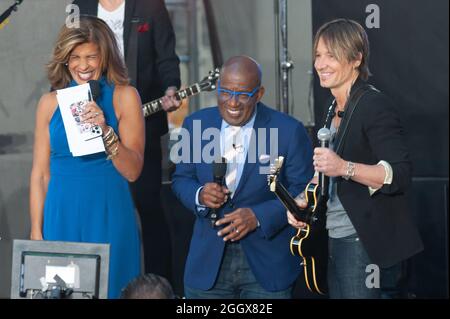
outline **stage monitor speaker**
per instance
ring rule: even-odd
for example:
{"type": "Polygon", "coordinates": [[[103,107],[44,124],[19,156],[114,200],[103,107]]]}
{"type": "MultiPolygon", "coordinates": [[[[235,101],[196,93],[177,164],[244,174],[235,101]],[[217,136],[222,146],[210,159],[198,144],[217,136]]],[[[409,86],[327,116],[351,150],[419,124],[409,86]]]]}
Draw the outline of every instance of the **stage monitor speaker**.
{"type": "Polygon", "coordinates": [[[11,299],[106,299],[108,290],[109,256],[109,244],[47,241],[13,240],[13,256],[11,282],[11,299]]]}

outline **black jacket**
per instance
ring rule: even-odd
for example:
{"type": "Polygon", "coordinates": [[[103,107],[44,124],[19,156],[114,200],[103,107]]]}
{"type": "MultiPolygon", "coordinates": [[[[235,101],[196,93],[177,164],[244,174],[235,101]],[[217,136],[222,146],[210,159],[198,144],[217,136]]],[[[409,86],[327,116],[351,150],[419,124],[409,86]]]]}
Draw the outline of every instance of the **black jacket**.
{"type": "MultiPolygon", "coordinates": [[[[130,50],[130,35],[134,28],[139,28],[138,37],[137,69],[136,78],[132,78],[132,83],[136,83],[136,87],[141,97],[142,102],[145,103],[163,96],[166,89],[170,86],[175,86],[179,88],[180,82],[179,59],[175,52],[175,36],[168,12],[164,4],[164,0],[126,0],[125,5],[124,36],[124,50],[128,68],[129,60],[127,56],[130,50]]],[[[146,119],[147,142],[151,142],[168,132],[166,112],[162,111],[153,115],[146,119]]],[[[97,16],[98,10],[98,1],[92,0],[76,0],[72,2],[80,7],[80,14],[85,14],[97,16]]]]}
{"type": "MultiPolygon", "coordinates": [[[[411,182],[411,163],[404,139],[404,132],[399,117],[391,100],[378,91],[370,90],[360,100],[350,120],[346,137],[338,153],[344,160],[371,165],[377,164],[381,159],[386,161],[393,167],[393,179],[392,184],[384,186],[373,195],[369,194],[368,187],[351,180],[347,181],[342,178],[337,179],[337,191],[339,198],[355,228],[368,254],[372,261],[382,267],[388,267],[419,252],[424,248],[406,200],[405,193],[411,182]]],[[[364,84],[362,80],[358,79],[353,86],[351,93],[364,84]]],[[[339,125],[342,129],[344,122],[339,125]]]]}

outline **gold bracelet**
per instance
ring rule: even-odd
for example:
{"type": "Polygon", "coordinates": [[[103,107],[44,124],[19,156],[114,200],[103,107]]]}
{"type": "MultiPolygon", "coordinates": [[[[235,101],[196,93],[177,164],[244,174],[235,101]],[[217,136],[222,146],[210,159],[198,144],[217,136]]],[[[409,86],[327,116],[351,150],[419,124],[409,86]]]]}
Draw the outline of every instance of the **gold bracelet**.
{"type": "Polygon", "coordinates": [[[113,131],[113,128],[110,126],[108,126],[108,128],[106,132],[104,132],[104,135],[102,137],[104,140],[108,138],[112,135],[113,131]]]}
{"type": "Polygon", "coordinates": [[[103,138],[103,143],[104,141],[105,148],[109,148],[112,145],[117,141],[118,141],[118,137],[114,131],[110,126],[107,131],[107,132],[103,138]]]}
{"type": "Polygon", "coordinates": [[[109,125],[108,128],[105,133],[103,137],[102,136],[105,148],[105,153],[108,154],[107,159],[107,160],[111,160],[115,157],[116,157],[118,153],[119,143],[119,139],[113,128],[109,125]]]}
{"type": "Polygon", "coordinates": [[[119,153],[118,151],[119,147],[119,143],[118,141],[112,145],[111,146],[111,147],[107,149],[107,155],[108,153],[107,160],[111,160],[115,158],[118,154],[119,153]]]}
{"type": "Polygon", "coordinates": [[[117,141],[118,141],[118,138],[116,134],[114,132],[113,135],[106,140],[104,140],[104,144],[107,148],[113,144],[117,141]]]}
{"type": "Polygon", "coordinates": [[[120,140],[116,139],[110,143],[109,144],[105,146],[106,152],[108,152],[108,154],[110,150],[115,147],[115,146],[119,141],[120,140]]]}

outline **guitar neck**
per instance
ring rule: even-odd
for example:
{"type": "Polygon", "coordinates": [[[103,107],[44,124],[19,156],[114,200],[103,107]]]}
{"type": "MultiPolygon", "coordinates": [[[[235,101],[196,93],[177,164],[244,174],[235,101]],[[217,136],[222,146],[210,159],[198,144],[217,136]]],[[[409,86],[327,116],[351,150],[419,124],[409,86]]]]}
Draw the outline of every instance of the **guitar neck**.
{"type": "Polygon", "coordinates": [[[307,210],[299,208],[295,200],[289,193],[283,185],[278,181],[276,181],[275,194],[280,200],[286,208],[288,210],[300,221],[310,224],[313,222],[312,218],[312,214],[307,210]]]}
{"type": "MultiPolygon", "coordinates": [[[[185,89],[177,91],[175,94],[175,98],[180,101],[189,97],[200,93],[201,89],[200,85],[197,83],[185,89]]],[[[153,101],[147,103],[142,106],[144,117],[147,117],[163,109],[162,104],[162,99],[160,98],[153,101]]]]}

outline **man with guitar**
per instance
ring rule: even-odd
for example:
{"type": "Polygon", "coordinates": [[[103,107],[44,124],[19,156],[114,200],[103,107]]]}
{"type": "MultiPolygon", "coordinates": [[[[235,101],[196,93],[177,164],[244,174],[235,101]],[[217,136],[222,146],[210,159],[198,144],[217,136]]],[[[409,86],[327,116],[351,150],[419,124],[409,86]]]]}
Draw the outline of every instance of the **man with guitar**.
{"type": "MultiPolygon", "coordinates": [[[[400,120],[390,99],[374,88],[365,83],[370,75],[368,66],[369,44],[366,32],[357,22],[345,19],[338,19],[323,25],[316,34],[314,44],[315,60],[314,65],[319,77],[321,86],[330,89],[334,99],[329,109],[325,126],[329,127],[332,135],[329,148],[321,147],[315,148],[313,158],[315,171],[330,177],[326,215],[326,227],[328,231],[328,288],[330,298],[377,298],[381,296],[379,276],[367,277],[372,273],[381,270],[381,282],[384,274],[389,273],[399,275],[400,262],[423,250],[421,239],[409,213],[405,196],[405,192],[411,181],[411,165],[400,120]]],[[[306,225],[287,212],[289,224],[300,229],[306,225]]],[[[307,207],[303,192],[298,200],[299,207],[307,207]]],[[[312,182],[317,184],[318,180],[316,176],[312,182]]]]}
{"type": "Polygon", "coordinates": [[[288,226],[284,207],[267,187],[267,178],[261,168],[268,168],[268,163],[262,160],[277,142],[277,154],[285,158],[285,169],[280,177],[290,192],[298,195],[313,175],[311,143],[302,124],[288,115],[278,112],[260,102],[265,90],[261,83],[261,70],[259,64],[248,56],[237,56],[229,59],[222,68],[217,88],[218,107],[205,108],[188,116],[183,123],[184,136],[189,136],[185,144],[190,148],[182,151],[190,154],[176,165],[172,186],[174,193],[187,208],[192,211],[196,218],[184,274],[185,296],[190,299],[219,298],[233,299],[290,298],[293,284],[301,271],[298,259],[289,253],[286,243],[295,233],[293,228],[288,226]],[[215,154],[227,159],[224,167],[223,162],[213,163],[202,156],[195,160],[198,154],[211,153],[210,144],[218,143],[215,154]],[[260,152],[255,153],[256,145],[260,152]]]}
{"type": "Polygon", "coordinates": [[[180,106],[180,102],[175,97],[176,90],[180,85],[179,59],[175,52],[175,36],[169,16],[163,0],[76,0],[72,3],[78,6],[81,14],[95,15],[106,21],[115,34],[129,73],[131,84],[137,88],[143,103],[149,102],[161,97],[163,111],[158,112],[146,118],[146,139],[143,170],[138,180],[131,184],[135,204],[140,216],[144,251],[145,271],[158,274],[171,280],[171,247],[168,227],[160,201],[160,195],[162,176],[161,167],[162,155],[160,138],[169,131],[166,112],[175,110],[180,106]]]}

